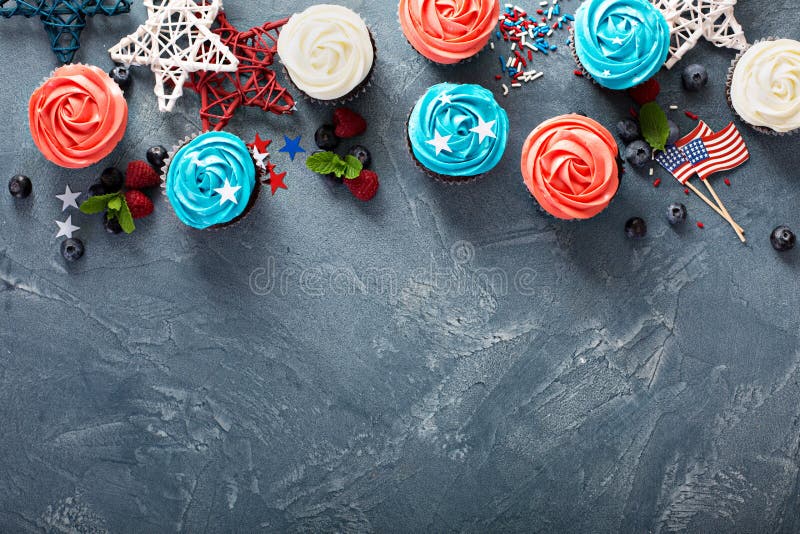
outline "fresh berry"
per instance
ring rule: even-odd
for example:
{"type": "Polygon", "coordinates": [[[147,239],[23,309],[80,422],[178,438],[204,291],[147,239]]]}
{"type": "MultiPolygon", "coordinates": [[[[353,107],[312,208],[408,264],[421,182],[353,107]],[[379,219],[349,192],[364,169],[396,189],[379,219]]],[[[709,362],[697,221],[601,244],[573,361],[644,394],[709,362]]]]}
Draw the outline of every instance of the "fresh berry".
{"type": "Polygon", "coordinates": [[[378,175],[374,172],[369,170],[363,170],[358,177],[354,179],[345,179],[345,184],[353,195],[360,200],[365,201],[371,200],[377,192],[379,185],[378,175]]]}
{"type": "Polygon", "coordinates": [[[637,239],[645,237],[647,233],[647,227],[645,221],[639,217],[635,217],[628,220],[625,225],[625,232],[627,237],[633,239],[637,239]]]}
{"type": "Polygon", "coordinates": [[[79,239],[75,238],[70,238],[63,241],[60,248],[62,256],[67,262],[73,262],[78,260],[83,256],[85,249],[83,242],[79,239]]]}
{"type": "Polygon", "coordinates": [[[616,126],[618,134],[623,143],[627,144],[642,138],[640,127],[638,121],[631,119],[624,119],[619,121],[616,126]]]}
{"type": "Polygon", "coordinates": [[[682,77],[683,87],[688,91],[697,92],[707,85],[708,81],[708,74],[706,69],[703,65],[695,64],[690,64],[683,70],[682,77]]]}
{"type": "Polygon", "coordinates": [[[338,145],[340,140],[335,133],[333,125],[323,125],[318,128],[315,134],[315,142],[318,147],[323,150],[328,151],[335,149],[338,145]]]}
{"type": "Polygon", "coordinates": [[[104,216],[104,227],[108,233],[113,234],[118,234],[124,231],[123,230],[117,218],[109,218],[107,211],[104,216]]]}
{"type": "Polygon", "coordinates": [[[357,136],[365,132],[367,128],[367,124],[364,118],[357,113],[347,108],[337,108],[334,112],[334,132],[337,137],[342,138],[349,138],[357,136]]]}
{"type": "Polygon", "coordinates": [[[154,210],[153,202],[143,192],[136,190],[129,190],[125,192],[125,199],[133,219],[139,219],[149,216],[154,210]]]}
{"type": "Polygon", "coordinates": [[[132,80],[130,69],[126,67],[121,65],[116,65],[109,73],[109,74],[113,81],[117,83],[122,90],[126,90],[131,86],[132,80]]]}
{"type": "Polygon", "coordinates": [[[674,144],[680,137],[680,131],[678,125],[671,120],[668,120],[669,130],[669,135],[666,144],[670,145],[674,144]]]}
{"type": "Polygon", "coordinates": [[[654,78],[651,79],[639,85],[628,90],[629,95],[641,106],[647,103],[655,101],[660,92],[660,83],[654,78]]]}
{"type": "Polygon", "coordinates": [[[161,186],[161,179],[156,171],[146,162],[139,160],[135,160],[128,163],[125,181],[125,186],[129,189],[140,190],[161,186]]]}
{"type": "Polygon", "coordinates": [[[668,207],[667,212],[667,219],[670,225],[675,225],[680,224],[686,221],[688,215],[687,210],[684,204],[678,203],[673,203],[668,207]]]}
{"type": "Polygon", "coordinates": [[[370,165],[371,161],[371,155],[368,149],[361,145],[355,145],[349,150],[348,154],[358,159],[361,163],[364,169],[368,169],[370,165]]]}
{"type": "Polygon", "coordinates": [[[31,181],[27,176],[21,175],[15,175],[10,180],[8,186],[9,191],[12,196],[19,199],[27,198],[32,193],[32,185],[31,181]]]}
{"type": "Polygon", "coordinates": [[[124,184],[125,179],[124,176],[120,170],[114,167],[110,167],[103,171],[100,176],[100,182],[108,193],[118,192],[124,184]]]}
{"type": "Polygon", "coordinates": [[[791,250],[796,245],[796,235],[786,226],[782,225],[774,229],[770,237],[771,244],[775,250],[781,252],[791,250]]]}
{"type": "Polygon", "coordinates": [[[162,170],[164,163],[168,156],[167,150],[163,146],[158,145],[151,147],[147,150],[146,157],[147,161],[158,171],[162,170]]]}
{"type": "Polygon", "coordinates": [[[102,183],[98,182],[89,187],[87,195],[87,198],[91,198],[97,196],[102,196],[110,193],[109,192],[102,183]]]}
{"type": "Polygon", "coordinates": [[[640,167],[644,166],[651,158],[651,148],[645,141],[637,140],[628,145],[625,149],[625,154],[624,154],[626,161],[635,166],[640,167]]]}

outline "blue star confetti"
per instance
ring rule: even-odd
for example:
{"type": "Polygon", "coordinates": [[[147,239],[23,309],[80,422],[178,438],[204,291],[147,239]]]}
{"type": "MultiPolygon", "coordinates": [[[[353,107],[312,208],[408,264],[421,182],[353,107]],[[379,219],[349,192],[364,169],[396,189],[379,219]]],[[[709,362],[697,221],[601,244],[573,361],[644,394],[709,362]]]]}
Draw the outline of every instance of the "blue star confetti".
{"type": "Polygon", "coordinates": [[[294,161],[296,154],[301,152],[305,153],[306,151],[300,146],[301,136],[291,139],[288,136],[284,135],[284,146],[278,151],[288,153],[291,160],[294,161]]]}

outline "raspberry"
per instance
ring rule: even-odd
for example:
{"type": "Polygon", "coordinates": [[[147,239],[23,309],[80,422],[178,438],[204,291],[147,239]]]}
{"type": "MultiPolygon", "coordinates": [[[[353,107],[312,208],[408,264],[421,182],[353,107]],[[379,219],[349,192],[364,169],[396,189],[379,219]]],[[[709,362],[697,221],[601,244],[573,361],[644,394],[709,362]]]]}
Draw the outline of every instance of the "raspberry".
{"type": "Polygon", "coordinates": [[[160,186],[161,184],[161,179],[156,171],[146,161],[136,160],[130,162],[127,167],[125,186],[129,189],[140,190],[160,186]]]}
{"type": "Polygon", "coordinates": [[[154,206],[151,200],[143,193],[137,190],[130,190],[125,192],[125,199],[133,218],[138,219],[149,216],[154,210],[154,206]]]}
{"type": "Polygon", "coordinates": [[[337,108],[334,112],[334,124],[335,128],[334,132],[337,137],[342,138],[349,138],[357,136],[365,132],[367,128],[367,124],[364,118],[357,113],[347,108],[337,108]]]}
{"type": "Polygon", "coordinates": [[[371,200],[377,192],[379,185],[378,175],[375,172],[367,170],[362,170],[359,176],[354,179],[346,179],[343,181],[353,195],[360,200],[365,201],[371,200]]]}
{"type": "Polygon", "coordinates": [[[639,85],[628,90],[629,95],[640,105],[655,101],[660,92],[660,83],[654,78],[653,78],[639,85]]]}

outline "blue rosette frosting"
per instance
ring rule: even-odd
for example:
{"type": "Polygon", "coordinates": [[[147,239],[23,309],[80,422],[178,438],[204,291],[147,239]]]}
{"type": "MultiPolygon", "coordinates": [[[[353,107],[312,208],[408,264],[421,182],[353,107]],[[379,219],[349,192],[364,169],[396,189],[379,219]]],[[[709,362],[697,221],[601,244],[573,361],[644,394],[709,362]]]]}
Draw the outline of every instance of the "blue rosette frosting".
{"type": "Polygon", "coordinates": [[[256,184],[256,168],[249,149],[240,138],[225,132],[208,132],[198,136],[179,148],[170,159],[165,181],[166,195],[177,216],[184,224],[197,229],[204,229],[228,223],[241,216],[248,207],[256,184]]]}
{"type": "Polygon", "coordinates": [[[454,177],[470,177],[480,175],[494,168],[503,156],[506,146],[509,128],[507,114],[499,105],[490,91],[478,85],[441,83],[430,87],[413,108],[408,123],[408,137],[413,154],[419,163],[432,172],[438,175],[454,177]]]}
{"type": "Polygon", "coordinates": [[[574,32],[575,51],[582,66],[601,86],[617,90],[628,89],[646,81],[658,72],[667,59],[670,43],[670,32],[668,23],[662,13],[647,0],[586,0],[575,13],[574,32]]]}

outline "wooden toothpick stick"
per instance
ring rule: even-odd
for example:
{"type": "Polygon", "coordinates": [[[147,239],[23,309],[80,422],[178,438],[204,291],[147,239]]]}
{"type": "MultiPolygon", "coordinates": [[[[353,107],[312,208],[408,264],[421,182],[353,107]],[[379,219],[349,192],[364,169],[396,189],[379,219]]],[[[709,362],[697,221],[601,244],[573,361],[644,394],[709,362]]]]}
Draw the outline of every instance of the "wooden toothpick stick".
{"type": "Polygon", "coordinates": [[[728,215],[725,214],[720,207],[719,207],[711,201],[691,183],[687,179],[685,185],[718,214],[731,225],[742,243],[746,242],[743,229],[728,215]]]}

